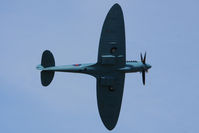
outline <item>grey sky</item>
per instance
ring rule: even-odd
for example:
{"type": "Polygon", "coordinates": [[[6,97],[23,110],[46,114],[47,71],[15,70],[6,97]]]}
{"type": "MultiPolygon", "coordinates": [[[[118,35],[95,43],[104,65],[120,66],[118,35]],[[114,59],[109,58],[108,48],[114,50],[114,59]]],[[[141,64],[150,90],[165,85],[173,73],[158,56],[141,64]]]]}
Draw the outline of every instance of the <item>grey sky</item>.
{"type": "Polygon", "coordinates": [[[128,132],[143,133],[195,133],[199,132],[198,122],[199,124],[199,83],[198,79],[199,69],[198,53],[199,45],[199,19],[198,15],[199,11],[199,1],[195,0],[169,0],[165,1],[155,0],[94,0],[75,0],[71,1],[57,0],[34,0],[30,1],[20,0],[1,0],[0,5],[0,58],[1,62],[0,77],[0,132],[5,133],[42,133],[46,132],[51,133],[73,132],[78,133],[108,133],[109,131],[105,128],[100,119],[97,108],[96,93],[96,82],[94,78],[87,75],[64,73],[56,73],[53,81],[49,87],[41,87],[39,71],[35,69],[36,65],[40,63],[42,52],[46,49],[51,50],[55,57],[56,65],[96,62],[99,39],[103,22],[107,13],[113,4],[117,2],[121,5],[124,13],[126,32],[126,48],[128,60],[140,60],[139,53],[147,51],[147,62],[151,64],[152,68],[146,76],[146,86],[142,86],[141,74],[126,74],[125,87],[122,107],[117,127],[111,132],[118,133],[128,132]]]}

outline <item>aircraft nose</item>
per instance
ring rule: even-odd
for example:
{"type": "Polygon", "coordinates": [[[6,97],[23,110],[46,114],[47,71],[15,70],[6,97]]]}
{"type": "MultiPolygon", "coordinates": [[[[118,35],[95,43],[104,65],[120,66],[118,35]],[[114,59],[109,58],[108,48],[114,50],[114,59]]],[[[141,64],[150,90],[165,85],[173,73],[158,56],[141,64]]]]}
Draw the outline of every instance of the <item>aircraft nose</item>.
{"type": "Polygon", "coordinates": [[[148,64],[147,68],[148,67],[149,70],[152,66],[148,64]]]}

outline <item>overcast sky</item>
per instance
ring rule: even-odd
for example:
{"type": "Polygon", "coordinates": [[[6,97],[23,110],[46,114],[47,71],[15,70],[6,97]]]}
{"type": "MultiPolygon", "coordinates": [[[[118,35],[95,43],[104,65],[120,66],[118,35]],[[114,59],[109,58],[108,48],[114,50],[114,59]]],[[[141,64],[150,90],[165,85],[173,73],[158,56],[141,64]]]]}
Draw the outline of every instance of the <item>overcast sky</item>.
{"type": "Polygon", "coordinates": [[[122,107],[118,123],[112,132],[117,133],[195,133],[199,132],[199,82],[198,78],[199,70],[199,57],[198,53],[199,47],[199,1],[197,0],[131,0],[44,0],[1,0],[0,3],[0,115],[0,133],[109,133],[102,123],[98,113],[96,95],[96,79],[88,75],[65,73],[56,73],[53,82],[47,87],[43,87],[40,82],[40,72],[35,69],[36,65],[40,64],[42,52],[46,49],[51,50],[55,58],[56,65],[62,65],[78,63],[95,63],[97,58],[97,54],[101,29],[106,15],[113,4],[119,3],[123,9],[125,22],[126,34],[126,54],[128,60],[140,60],[139,53],[147,51],[147,62],[153,66],[146,75],[146,85],[143,87],[140,73],[126,74],[124,93],[122,107]]]}

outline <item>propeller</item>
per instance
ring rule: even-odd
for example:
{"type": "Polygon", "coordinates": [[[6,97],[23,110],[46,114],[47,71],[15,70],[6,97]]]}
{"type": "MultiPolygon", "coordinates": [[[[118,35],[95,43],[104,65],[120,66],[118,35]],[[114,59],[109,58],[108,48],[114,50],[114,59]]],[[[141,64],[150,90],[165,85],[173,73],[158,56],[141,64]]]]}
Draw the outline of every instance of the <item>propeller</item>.
{"type": "Polygon", "coordinates": [[[143,59],[142,53],[140,54],[142,63],[145,64],[146,64],[146,53],[145,51],[144,57],[143,59]]]}
{"type": "Polygon", "coordinates": [[[142,81],[145,86],[145,71],[142,71],[142,81]]]}
{"type": "MultiPolygon", "coordinates": [[[[141,60],[141,61],[145,66],[146,62],[146,53],[145,51],[144,57],[143,59],[142,53],[140,54],[141,60]]],[[[142,81],[145,86],[145,72],[148,72],[148,70],[146,69],[142,71],[142,81]]]]}

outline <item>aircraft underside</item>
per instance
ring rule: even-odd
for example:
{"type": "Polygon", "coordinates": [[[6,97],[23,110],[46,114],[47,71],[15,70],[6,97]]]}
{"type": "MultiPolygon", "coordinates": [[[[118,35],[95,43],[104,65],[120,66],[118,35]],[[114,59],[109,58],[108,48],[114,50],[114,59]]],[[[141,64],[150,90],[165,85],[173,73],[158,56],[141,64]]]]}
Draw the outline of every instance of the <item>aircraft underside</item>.
{"type": "Polygon", "coordinates": [[[41,82],[43,86],[48,86],[53,79],[55,72],[66,72],[81,73],[88,74],[96,78],[97,86],[97,101],[99,113],[102,120],[107,129],[111,130],[115,127],[118,120],[122,101],[124,86],[125,77],[125,73],[136,72],[142,72],[143,85],[145,82],[145,72],[152,67],[145,63],[146,57],[146,52],[143,58],[141,54],[141,61],[134,61],[132,62],[126,61],[125,32],[123,13],[121,8],[119,4],[115,4],[108,13],[104,22],[101,34],[99,46],[98,53],[97,63],[81,64],[77,64],[61,66],[55,66],[55,62],[54,58],[52,54],[49,50],[44,51],[42,56],[41,65],[38,65],[36,69],[41,70],[41,82]]]}

